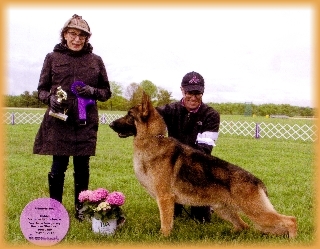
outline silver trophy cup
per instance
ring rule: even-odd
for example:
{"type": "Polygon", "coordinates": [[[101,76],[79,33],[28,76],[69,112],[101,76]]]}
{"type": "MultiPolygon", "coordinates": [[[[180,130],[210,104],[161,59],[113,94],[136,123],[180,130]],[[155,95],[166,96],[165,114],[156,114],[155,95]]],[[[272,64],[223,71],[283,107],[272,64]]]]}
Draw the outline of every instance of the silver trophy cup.
{"type": "MultiPolygon", "coordinates": [[[[57,89],[56,96],[57,96],[57,100],[60,104],[62,100],[67,100],[67,93],[63,90],[62,89],[60,85],[57,89]]],[[[62,120],[65,121],[69,117],[65,114],[66,110],[65,109],[64,113],[56,113],[50,110],[49,113],[49,115],[62,120]]]]}

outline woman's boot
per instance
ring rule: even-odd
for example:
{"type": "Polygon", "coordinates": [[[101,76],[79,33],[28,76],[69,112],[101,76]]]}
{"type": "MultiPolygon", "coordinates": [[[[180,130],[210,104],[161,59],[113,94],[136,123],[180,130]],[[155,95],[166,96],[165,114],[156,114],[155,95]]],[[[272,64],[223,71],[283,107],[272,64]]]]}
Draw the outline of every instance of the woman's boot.
{"type": "Polygon", "coordinates": [[[80,192],[88,189],[89,181],[89,173],[87,174],[78,174],[74,173],[74,191],[75,197],[74,195],[75,201],[75,216],[79,221],[83,221],[84,219],[84,217],[81,211],[80,211],[83,206],[78,197],[79,197],[80,192]]]}
{"type": "Polygon", "coordinates": [[[65,174],[54,174],[51,172],[48,173],[48,178],[49,188],[50,198],[54,199],[62,203],[62,199],[64,183],[65,174]]]}

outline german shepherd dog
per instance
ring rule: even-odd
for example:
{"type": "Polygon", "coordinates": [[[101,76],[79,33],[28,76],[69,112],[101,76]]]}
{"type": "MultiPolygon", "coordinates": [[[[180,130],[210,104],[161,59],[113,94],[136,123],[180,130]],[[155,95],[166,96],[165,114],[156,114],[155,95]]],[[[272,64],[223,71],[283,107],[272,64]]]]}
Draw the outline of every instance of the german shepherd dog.
{"type": "Polygon", "coordinates": [[[166,125],[162,117],[152,105],[149,96],[143,92],[142,103],[130,109],[127,115],[112,122],[109,126],[122,138],[133,136],[134,152],[133,160],[135,175],[142,185],[157,202],[160,213],[161,231],[164,236],[168,236],[173,228],[174,203],[178,203],[193,206],[211,206],[216,214],[223,219],[232,223],[235,231],[240,231],[249,227],[239,216],[240,212],[247,216],[260,232],[267,234],[287,236],[293,239],[297,234],[296,217],[281,215],[275,210],[268,197],[266,187],[262,181],[247,171],[233,164],[213,156],[207,155],[189,146],[183,144],[171,137],[166,137],[166,125]]]}

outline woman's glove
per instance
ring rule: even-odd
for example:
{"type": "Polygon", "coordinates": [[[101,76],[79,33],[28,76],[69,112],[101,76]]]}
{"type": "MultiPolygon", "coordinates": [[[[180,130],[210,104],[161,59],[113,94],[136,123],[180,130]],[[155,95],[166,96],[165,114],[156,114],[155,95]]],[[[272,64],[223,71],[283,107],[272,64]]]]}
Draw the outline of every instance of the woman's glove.
{"type": "Polygon", "coordinates": [[[54,112],[56,113],[61,111],[62,109],[60,101],[59,103],[56,96],[55,95],[51,95],[50,98],[50,109],[54,112]]]}
{"type": "Polygon", "coordinates": [[[77,92],[79,96],[84,97],[93,97],[95,90],[95,88],[88,85],[83,86],[85,87],[80,88],[77,92]]]}

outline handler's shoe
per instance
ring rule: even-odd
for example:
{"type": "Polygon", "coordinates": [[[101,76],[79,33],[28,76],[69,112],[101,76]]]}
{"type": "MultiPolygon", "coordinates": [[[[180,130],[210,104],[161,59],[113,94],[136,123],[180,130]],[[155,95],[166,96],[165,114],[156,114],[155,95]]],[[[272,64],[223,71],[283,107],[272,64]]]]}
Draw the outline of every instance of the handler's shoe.
{"type": "Polygon", "coordinates": [[[192,206],[191,209],[191,216],[195,219],[199,221],[201,223],[210,223],[211,221],[211,210],[210,206],[192,206]]]}

